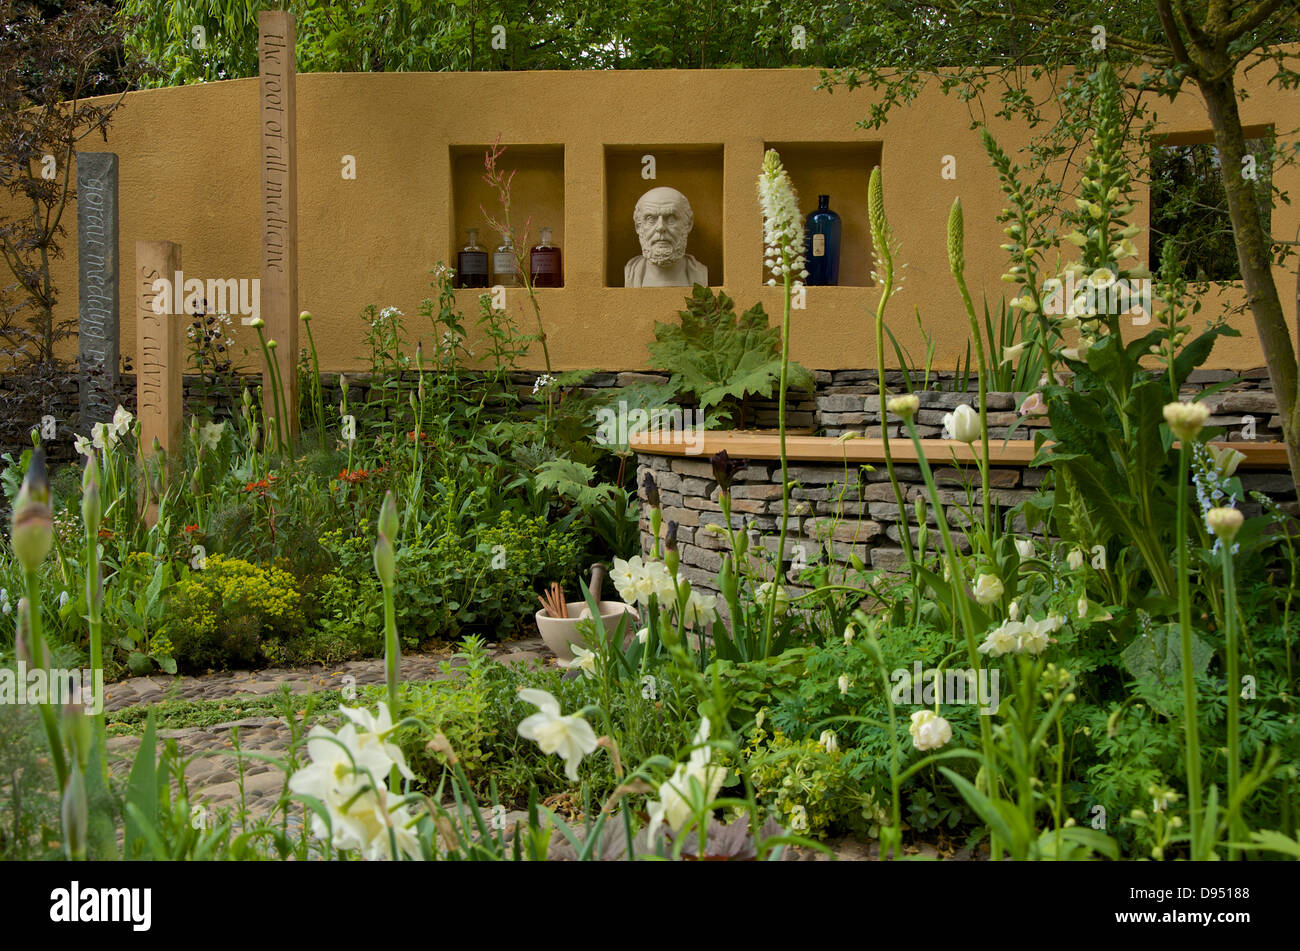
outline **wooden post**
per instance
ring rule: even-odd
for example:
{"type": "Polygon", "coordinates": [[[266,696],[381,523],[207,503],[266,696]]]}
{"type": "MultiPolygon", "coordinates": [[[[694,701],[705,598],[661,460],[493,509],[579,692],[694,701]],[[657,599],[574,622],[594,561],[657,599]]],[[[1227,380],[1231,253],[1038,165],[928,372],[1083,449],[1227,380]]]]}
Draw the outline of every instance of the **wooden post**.
{"type": "MultiPolygon", "coordinates": [[[[296,154],[295,17],[284,11],[262,11],[258,13],[259,46],[262,219],[261,310],[267,339],[277,341],[275,356],[281,383],[285,419],[278,422],[292,441],[298,430],[298,355],[296,154]]],[[[265,414],[274,412],[273,385],[269,368],[264,371],[263,401],[265,414]]]]}
{"type": "MultiPolygon", "coordinates": [[[[175,291],[173,283],[181,273],[181,245],[166,241],[137,241],[136,248],[137,414],[141,422],[140,450],[148,468],[157,466],[153,447],[156,439],[165,455],[168,469],[173,476],[178,472],[183,452],[183,385],[182,380],[184,315],[173,312],[175,291]]],[[[160,470],[147,474],[148,492],[147,522],[152,525],[157,521],[157,487],[152,483],[164,475],[160,470]]]]}

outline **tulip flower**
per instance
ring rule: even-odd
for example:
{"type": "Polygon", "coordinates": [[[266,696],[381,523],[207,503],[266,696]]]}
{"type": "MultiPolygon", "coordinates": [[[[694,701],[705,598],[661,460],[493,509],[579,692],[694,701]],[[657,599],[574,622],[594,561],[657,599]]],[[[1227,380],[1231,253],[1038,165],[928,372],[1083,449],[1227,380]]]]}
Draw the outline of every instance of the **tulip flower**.
{"type": "Polygon", "coordinates": [[[957,406],[953,413],[944,415],[944,428],[950,433],[949,437],[961,442],[972,443],[981,436],[978,412],[965,403],[957,406]]]}
{"type": "Polygon", "coordinates": [[[952,730],[947,720],[930,710],[921,710],[912,714],[909,730],[916,749],[923,751],[940,748],[952,740],[952,730]]]}
{"type": "Polygon", "coordinates": [[[1003,597],[1004,587],[1000,578],[995,574],[982,573],[977,578],[973,589],[973,593],[978,603],[982,605],[987,605],[997,602],[1003,597]]]}

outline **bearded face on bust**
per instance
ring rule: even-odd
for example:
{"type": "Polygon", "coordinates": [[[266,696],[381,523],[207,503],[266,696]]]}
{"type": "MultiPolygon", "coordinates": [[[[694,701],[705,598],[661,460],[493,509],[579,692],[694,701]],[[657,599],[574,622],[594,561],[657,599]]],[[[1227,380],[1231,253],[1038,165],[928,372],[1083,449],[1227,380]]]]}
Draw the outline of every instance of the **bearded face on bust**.
{"type": "Polygon", "coordinates": [[[634,221],[643,256],[652,264],[659,267],[668,267],[682,259],[686,251],[688,237],[693,225],[693,214],[688,202],[683,195],[671,189],[656,189],[644,195],[634,211],[634,221]]]}
{"type": "Polygon", "coordinates": [[[704,265],[686,251],[688,238],[694,226],[693,212],[686,196],[674,188],[661,186],[647,191],[636,203],[632,217],[643,254],[628,261],[625,267],[624,286],[631,287],[708,285],[708,271],[704,265]]]}

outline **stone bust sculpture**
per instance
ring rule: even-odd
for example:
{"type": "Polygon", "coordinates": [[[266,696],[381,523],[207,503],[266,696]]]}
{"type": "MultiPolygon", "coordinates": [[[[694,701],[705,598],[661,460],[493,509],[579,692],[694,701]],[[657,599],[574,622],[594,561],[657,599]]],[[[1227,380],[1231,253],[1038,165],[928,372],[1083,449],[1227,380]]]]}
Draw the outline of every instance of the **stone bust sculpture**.
{"type": "Polygon", "coordinates": [[[687,238],[693,226],[693,213],[689,202],[681,192],[669,187],[655,187],[641,196],[634,209],[634,223],[643,254],[629,260],[625,266],[625,287],[709,285],[707,268],[686,252],[687,238]]]}

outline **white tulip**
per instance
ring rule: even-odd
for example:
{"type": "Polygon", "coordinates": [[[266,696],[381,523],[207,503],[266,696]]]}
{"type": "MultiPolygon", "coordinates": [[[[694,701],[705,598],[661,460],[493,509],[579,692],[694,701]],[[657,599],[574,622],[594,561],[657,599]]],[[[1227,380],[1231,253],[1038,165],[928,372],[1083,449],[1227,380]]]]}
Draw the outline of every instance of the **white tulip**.
{"type": "Polygon", "coordinates": [[[978,603],[985,606],[996,602],[1001,599],[1004,593],[1004,587],[999,577],[993,574],[983,573],[977,577],[973,592],[978,603]]]}
{"type": "Polygon", "coordinates": [[[921,710],[912,714],[909,731],[916,749],[923,751],[940,748],[952,739],[952,730],[947,720],[930,710],[921,710]]]}

